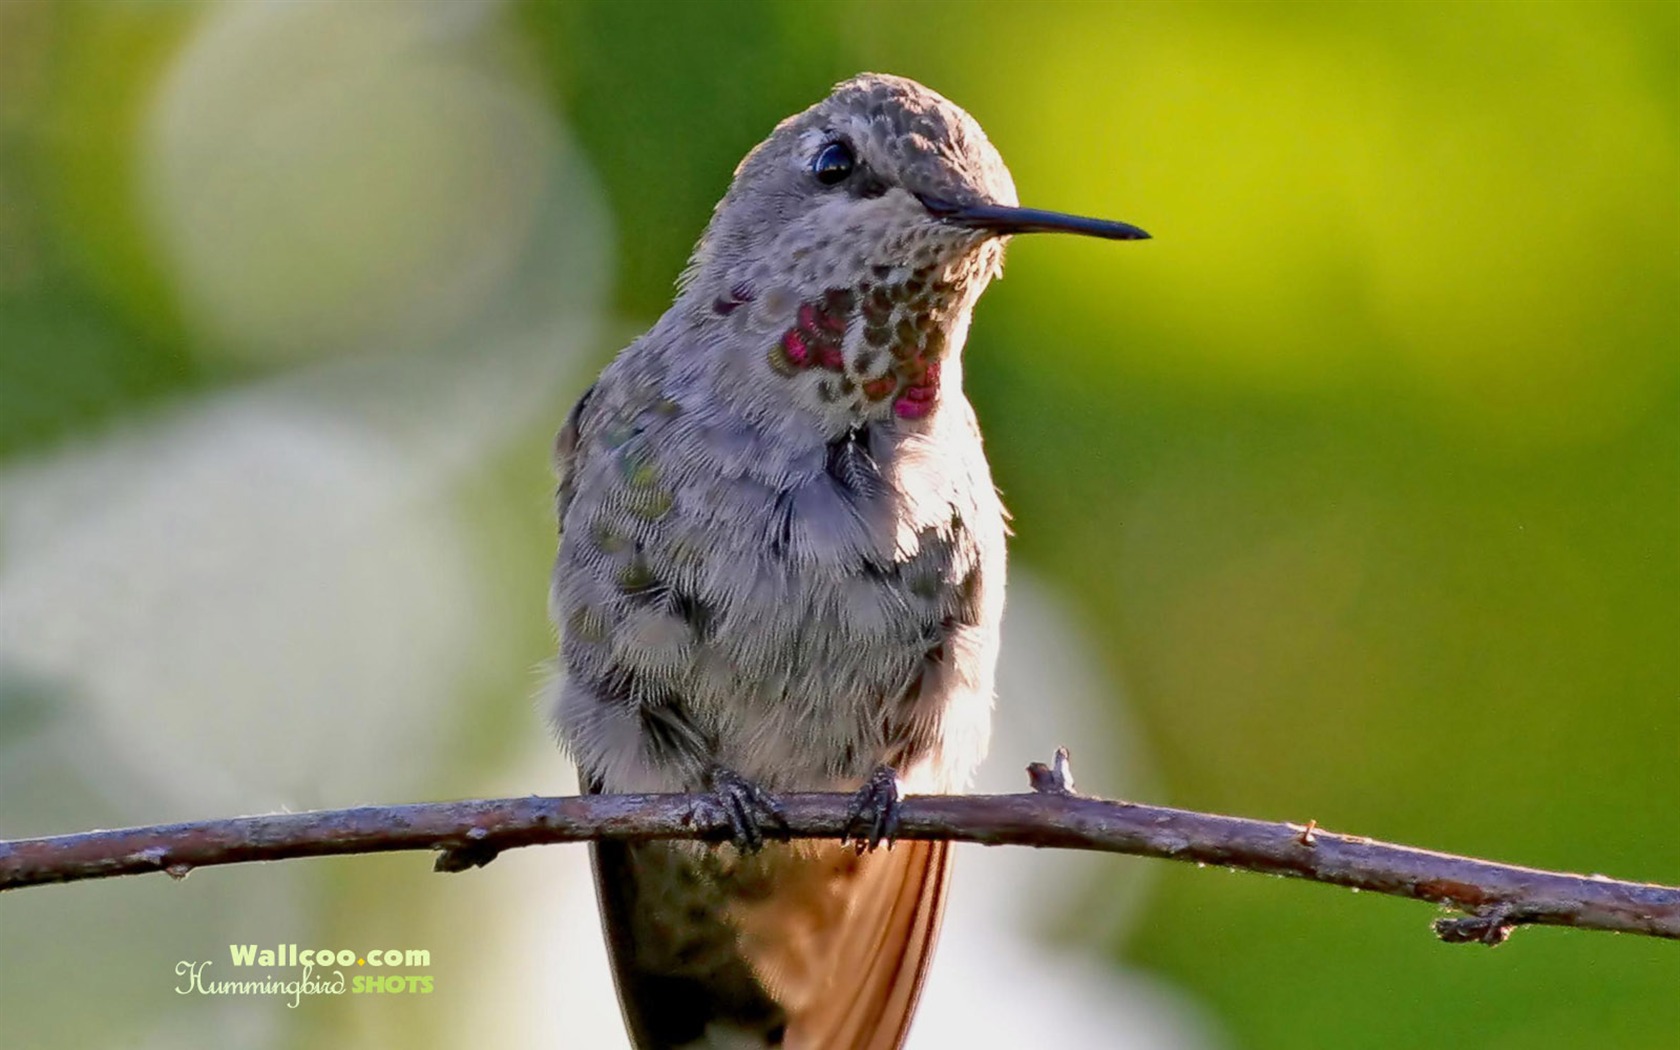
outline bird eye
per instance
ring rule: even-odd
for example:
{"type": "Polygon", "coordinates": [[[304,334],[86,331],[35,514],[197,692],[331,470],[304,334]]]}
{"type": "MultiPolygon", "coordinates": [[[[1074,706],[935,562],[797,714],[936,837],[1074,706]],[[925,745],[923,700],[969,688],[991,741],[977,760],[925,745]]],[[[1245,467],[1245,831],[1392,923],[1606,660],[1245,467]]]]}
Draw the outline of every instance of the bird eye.
{"type": "Polygon", "coordinates": [[[823,146],[812,162],[811,170],[819,182],[827,186],[836,185],[850,176],[854,169],[856,162],[852,149],[845,142],[833,141],[823,146]]]}

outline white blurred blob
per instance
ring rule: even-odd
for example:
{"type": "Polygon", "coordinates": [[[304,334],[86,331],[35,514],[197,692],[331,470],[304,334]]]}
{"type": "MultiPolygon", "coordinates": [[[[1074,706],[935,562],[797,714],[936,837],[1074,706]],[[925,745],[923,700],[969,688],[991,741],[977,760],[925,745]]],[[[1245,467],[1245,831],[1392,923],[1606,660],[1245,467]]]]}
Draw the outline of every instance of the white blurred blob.
{"type": "MultiPolygon", "coordinates": [[[[1052,1046],[1074,1050],[1198,1050],[1223,1045],[1208,1015],[1181,992],[1097,954],[1137,914],[1149,865],[1069,851],[960,847],[941,941],[909,1042],[910,1050],[946,1047],[1052,1046]],[[1082,901],[1079,943],[1057,946],[1044,938],[1046,928],[1069,920],[1082,901]]],[[[563,847],[516,851],[462,882],[439,926],[471,929],[483,963],[473,968],[439,1045],[478,1043],[515,1049],[555,1046],[624,1047],[626,1043],[599,925],[585,849],[563,847]]],[[[1082,789],[1095,794],[1144,794],[1151,779],[1123,713],[1070,614],[1030,574],[1013,569],[992,757],[976,791],[1025,791],[1027,761],[1046,760],[1059,742],[1075,747],[1074,770],[1082,789]]],[[[525,767],[492,790],[569,793],[576,789],[569,769],[553,748],[534,742],[525,767]]]]}
{"type": "MultiPolygon", "coordinates": [[[[0,663],[62,695],[52,725],[73,724],[91,777],[123,815],[164,820],[157,808],[129,810],[133,783],[144,783],[170,800],[170,812],[245,811],[401,797],[425,782],[467,671],[497,647],[485,631],[503,597],[478,593],[473,542],[448,500],[462,473],[560,407],[560,389],[571,364],[558,324],[538,339],[506,340],[475,356],[363,360],[215,397],[114,435],[109,440],[0,475],[0,663]]],[[[591,338],[582,326],[571,334],[572,347],[591,338]]]]}
{"type": "Polygon", "coordinates": [[[372,771],[430,768],[437,743],[435,709],[460,679],[477,600],[463,542],[426,483],[425,465],[364,424],[270,392],[253,392],[187,411],[154,431],[5,480],[0,496],[7,520],[7,566],[0,574],[0,618],[14,623],[1,644],[33,673],[70,681],[81,698],[78,732],[104,738],[91,748],[101,768],[117,754],[144,780],[154,773],[184,798],[210,799],[238,811],[372,798],[404,785],[369,782],[372,771]],[[412,765],[369,762],[364,756],[394,751],[412,756],[412,765]]]}
{"type": "Polygon", "coordinates": [[[551,118],[507,72],[497,33],[499,5],[462,1],[443,3],[239,3],[213,6],[161,85],[142,133],[141,168],[145,204],[190,321],[206,336],[206,351],[249,359],[284,360],[375,348],[394,349],[434,345],[474,315],[517,262],[532,228],[556,147],[551,118]]]}

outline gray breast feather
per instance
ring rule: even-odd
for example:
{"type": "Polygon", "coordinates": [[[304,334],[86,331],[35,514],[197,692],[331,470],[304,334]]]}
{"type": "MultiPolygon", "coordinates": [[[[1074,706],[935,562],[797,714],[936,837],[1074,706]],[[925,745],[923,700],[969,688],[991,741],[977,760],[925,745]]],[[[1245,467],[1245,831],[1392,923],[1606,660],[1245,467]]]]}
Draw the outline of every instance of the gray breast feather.
{"type": "Polygon", "coordinates": [[[988,575],[1002,575],[1002,522],[990,485],[971,486],[980,446],[943,437],[944,456],[878,425],[826,442],[813,431],[806,443],[766,443],[714,405],[697,412],[649,383],[624,382],[610,371],[576,410],[560,440],[562,541],[550,595],[562,632],[565,677],[557,710],[559,729],[580,765],[613,790],[697,787],[709,765],[720,764],[771,786],[817,787],[858,780],[880,762],[913,763],[935,746],[939,721],[956,692],[990,694],[990,655],[973,649],[995,646],[999,603],[987,600],[988,575]]]}

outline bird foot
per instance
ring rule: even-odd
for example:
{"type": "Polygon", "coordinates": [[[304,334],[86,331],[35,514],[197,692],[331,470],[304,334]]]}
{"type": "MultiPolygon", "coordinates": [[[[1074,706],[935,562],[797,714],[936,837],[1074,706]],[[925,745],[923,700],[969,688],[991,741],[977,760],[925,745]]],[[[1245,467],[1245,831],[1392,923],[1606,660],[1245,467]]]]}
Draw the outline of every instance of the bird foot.
{"type": "Polygon", "coordinates": [[[876,768],[854,796],[849,810],[842,842],[856,842],[859,853],[872,851],[884,842],[890,848],[896,837],[900,824],[901,806],[896,771],[890,766],[883,765],[876,768]]]}
{"type": "Polygon", "coordinates": [[[1522,920],[1514,914],[1510,906],[1505,904],[1497,904],[1469,916],[1453,918],[1441,918],[1434,921],[1434,929],[1440,940],[1449,943],[1480,943],[1491,947],[1503,944],[1522,920]]]}
{"type": "Polygon", "coordinates": [[[717,768],[708,775],[712,805],[717,807],[730,829],[730,841],[742,852],[751,853],[761,849],[767,837],[785,837],[787,825],[781,806],[773,796],[754,782],[728,769],[717,768]]]}

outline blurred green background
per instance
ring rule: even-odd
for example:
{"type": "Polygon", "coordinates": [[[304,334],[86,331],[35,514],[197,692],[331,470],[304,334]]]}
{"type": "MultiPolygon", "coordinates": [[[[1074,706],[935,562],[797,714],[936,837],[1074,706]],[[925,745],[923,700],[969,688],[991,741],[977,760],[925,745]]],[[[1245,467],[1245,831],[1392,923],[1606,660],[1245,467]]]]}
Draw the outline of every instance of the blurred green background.
{"type": "MultiPolygon", "coordinates": [[[[973,112],[1011,165],[1023,202],[1135,221],[1157,238],[1144,246],[1027,238],[977,312],[966,375],[1016,532],[1013,564],[1063,615],[1101,679],[1092,714],[1125,740],[1075,746],[1081,784],[1176,805],[1280,819],[1541,866],[1680,883],[1680,5],[1665,4],[343,3],[9,3],[0,4],[0,837],[292,807],[566,789],[537,711],[547,634],[548,437],[597,367],[656,316],[736,161],[779,120],[862,68],[919,78],[973,112]]],[[[561,931],[515,915],[495,938],[474,909],[544,887],[536,861],[510,857],[471,877],[430,880],[416,857],[383,857],[27,891],[0,901],[0,1025],[12,1046],[440,1046],[547,1006],[510,990],[558,986],[535,953],[595,936],[587,921],[561,931]],[[173,995],[175,959],[221,957],[229,940],[429,945],[450,988],[424,1001],[199,1000],[173,995]]],[[[1102,862],[1032,934],[1056,956],[1081,953],[1172,1005],[1155,1046],[1670,1046],[1680,1028],[1680,956],[1670,943],[1529,929],[1495,952],[1436,944],[1425,905],[1175,865],[1102,862]]],[[[1001,738],[1003,779],[1059,741],[1001,738]]],[[[1029,726],[1039,703],[1030,676],[1000,701],[1029,726]]],[[[1006,989],[970,1011],[1010,1010],[1006,989]]]]}

